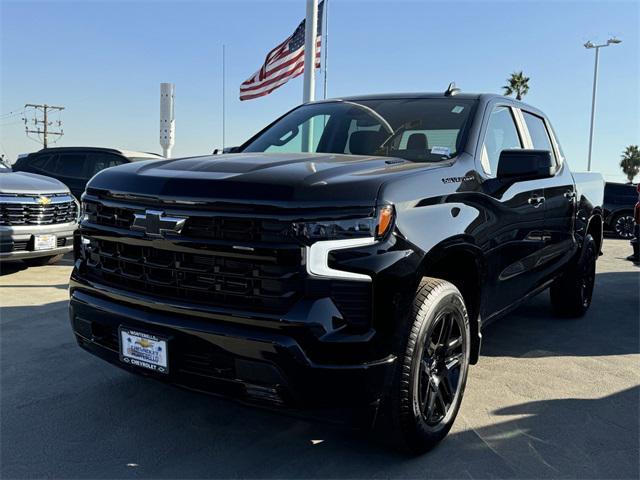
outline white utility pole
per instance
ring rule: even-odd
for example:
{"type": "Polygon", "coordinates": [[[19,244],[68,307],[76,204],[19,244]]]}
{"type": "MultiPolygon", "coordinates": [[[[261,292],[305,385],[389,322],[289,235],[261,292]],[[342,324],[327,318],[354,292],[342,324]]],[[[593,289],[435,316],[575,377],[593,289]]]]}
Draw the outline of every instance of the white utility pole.
{"type": "Polygon", "coordinates": [[[166,159],[171,157],[171,151],[175,142],[175,116],[174,109],[175,85],[171,83],[161,83],[160,90],[160,144],[163,150],[163,155],[166,159]]]}
{"type": "MultiPolygon", "coordinates": [[[[317,27],[318,0],[307,0],[306,5],[305,37],[303,95],[303,104],[315,100],[315,60],[317,27]]],[[[302,127],[302,143],[301,148],[303,152],[309,152],[313,147],[313,123],[311,118],[309,121],[304,123],[302,127]]]]}
{"type": "Polygon", "coordinates": [[[592,151],[594,127],[597,86],[599,59],[599,52],[600,48],[606,47],[612,44],[617,44],[621,43],[621,40],[615,38],[611,38],[604,44],[597,45],[589,41],[583,45],[588,49],[595,49],[595,58],[594,73],[592,97],[592,103],[590,125],[590,129],[588,153],[588,161],[587,170],[591,172],[592,151]]]}

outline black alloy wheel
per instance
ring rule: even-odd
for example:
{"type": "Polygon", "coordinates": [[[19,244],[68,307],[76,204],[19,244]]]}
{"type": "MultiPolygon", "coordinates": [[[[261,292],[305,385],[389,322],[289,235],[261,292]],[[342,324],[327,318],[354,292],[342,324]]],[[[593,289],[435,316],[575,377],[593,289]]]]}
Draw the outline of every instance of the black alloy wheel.
{"type": "Polygon", "coordinates": [[[419,412],[427,426],[434,427],[445,421],[460,389],[460,376],[466,347],[463,334],[464,328],[464,322],[458,311],[451,309],[442,312],[435,321],[422,346],[419,376],[415,375],[415,380],[418,384],[414,390],[417,396],[416,400],[419,412]]]}

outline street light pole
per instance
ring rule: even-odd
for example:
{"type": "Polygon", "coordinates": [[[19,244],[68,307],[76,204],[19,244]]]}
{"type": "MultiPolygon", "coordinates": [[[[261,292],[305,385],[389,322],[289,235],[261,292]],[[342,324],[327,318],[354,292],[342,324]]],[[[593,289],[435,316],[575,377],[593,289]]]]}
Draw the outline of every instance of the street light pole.
{"type": "Polygon", "coordinates": [[[607,43],[598,45],[594,44],[590,41],[584,44],[584,47],[588,49],[595,49],[595,56],[594,73],[592,97],[589,143],[588,154],[588,161],[587,170],[591,171],[592,150],[595,115],[596,98],[599,60],[599,52],[600,48],[606,47],[612,44],[618,44],[622,41],[616,38],[607,39],[607,43]]]}

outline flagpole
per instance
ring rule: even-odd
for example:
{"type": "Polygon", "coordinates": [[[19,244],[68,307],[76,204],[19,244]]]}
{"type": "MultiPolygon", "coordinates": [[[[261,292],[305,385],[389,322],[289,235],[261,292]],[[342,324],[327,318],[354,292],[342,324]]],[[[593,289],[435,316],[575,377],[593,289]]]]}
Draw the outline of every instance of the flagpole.
{"type": "Polygon", "coordinates": [[[225,87],[226,87],[225,82],[225,73],[226,68],[225,63],[226,63],[225,52],[225,44],[222,44],[222,150],[224,154],[225,143],[226,125],[225,126],[226,118],[226,110],[225,87]]]}
{"type": "MultiPolygon", "coordinates": [[[[304,67],[303,96],[303,104],[315,100],[315,62],[317,27],[317,18],[318,4],[317,0],[307,0],[306,7],[305,36],[304,67]]],[[[313,144],[313,130],[312,119],[302,125],[302,143],[301,148],[303,152],[309,152],[313,144]]]]}
{"type": "Polygon", "coordinates": [[[315,54],[316,50],[315,46],[317,33],[317,22],[318,0],[307,0],[306,7],[305,38],[304,67],[304,78],[303,101],[304,103],[315,100],[315,54]]]}
{"type": "Polygon", "coordinates": [[[324,18],[323,25],[324,33],[324,41],[322,45],[324,59],[323,66],[324,70],[323,89],[323,98],[326,99],[327,97],[327,87],[328,49],[328,12],[329,14],[328,6],[329,0],[324,0],[324,18]]]}

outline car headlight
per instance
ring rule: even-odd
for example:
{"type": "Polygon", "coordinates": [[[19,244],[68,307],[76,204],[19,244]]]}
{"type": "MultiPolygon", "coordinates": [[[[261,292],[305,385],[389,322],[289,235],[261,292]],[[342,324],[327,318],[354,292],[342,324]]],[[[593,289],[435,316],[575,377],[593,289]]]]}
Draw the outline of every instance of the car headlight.
{"type": "Polygon", "coordinates": [[[373,238],[377,240],[381,239],[386,236],[391,229],[394,218],[394,212],[393,207],[388,205],[378,208],[375,216],[364,218],[303,222],[294,222],[293,227],[294,235],[310,242],[359,238],[373,238]]]}
{"type": "Polygon", "coordinates": [[[363,219],[347,220],[332,222],[326,222],[304,223],[304,231],[308,240],[317,240],[306,248],[306,270],[309,275],[315,277],[361,281],[371,281],[371,277],[365,274],[341,270],[329,266],[329,257],[332,251],[368,246],[385,237],[391,230],[394,219],[394,211],[392,206],[385,206],[378,209],[375,217],[363,219]]]}

